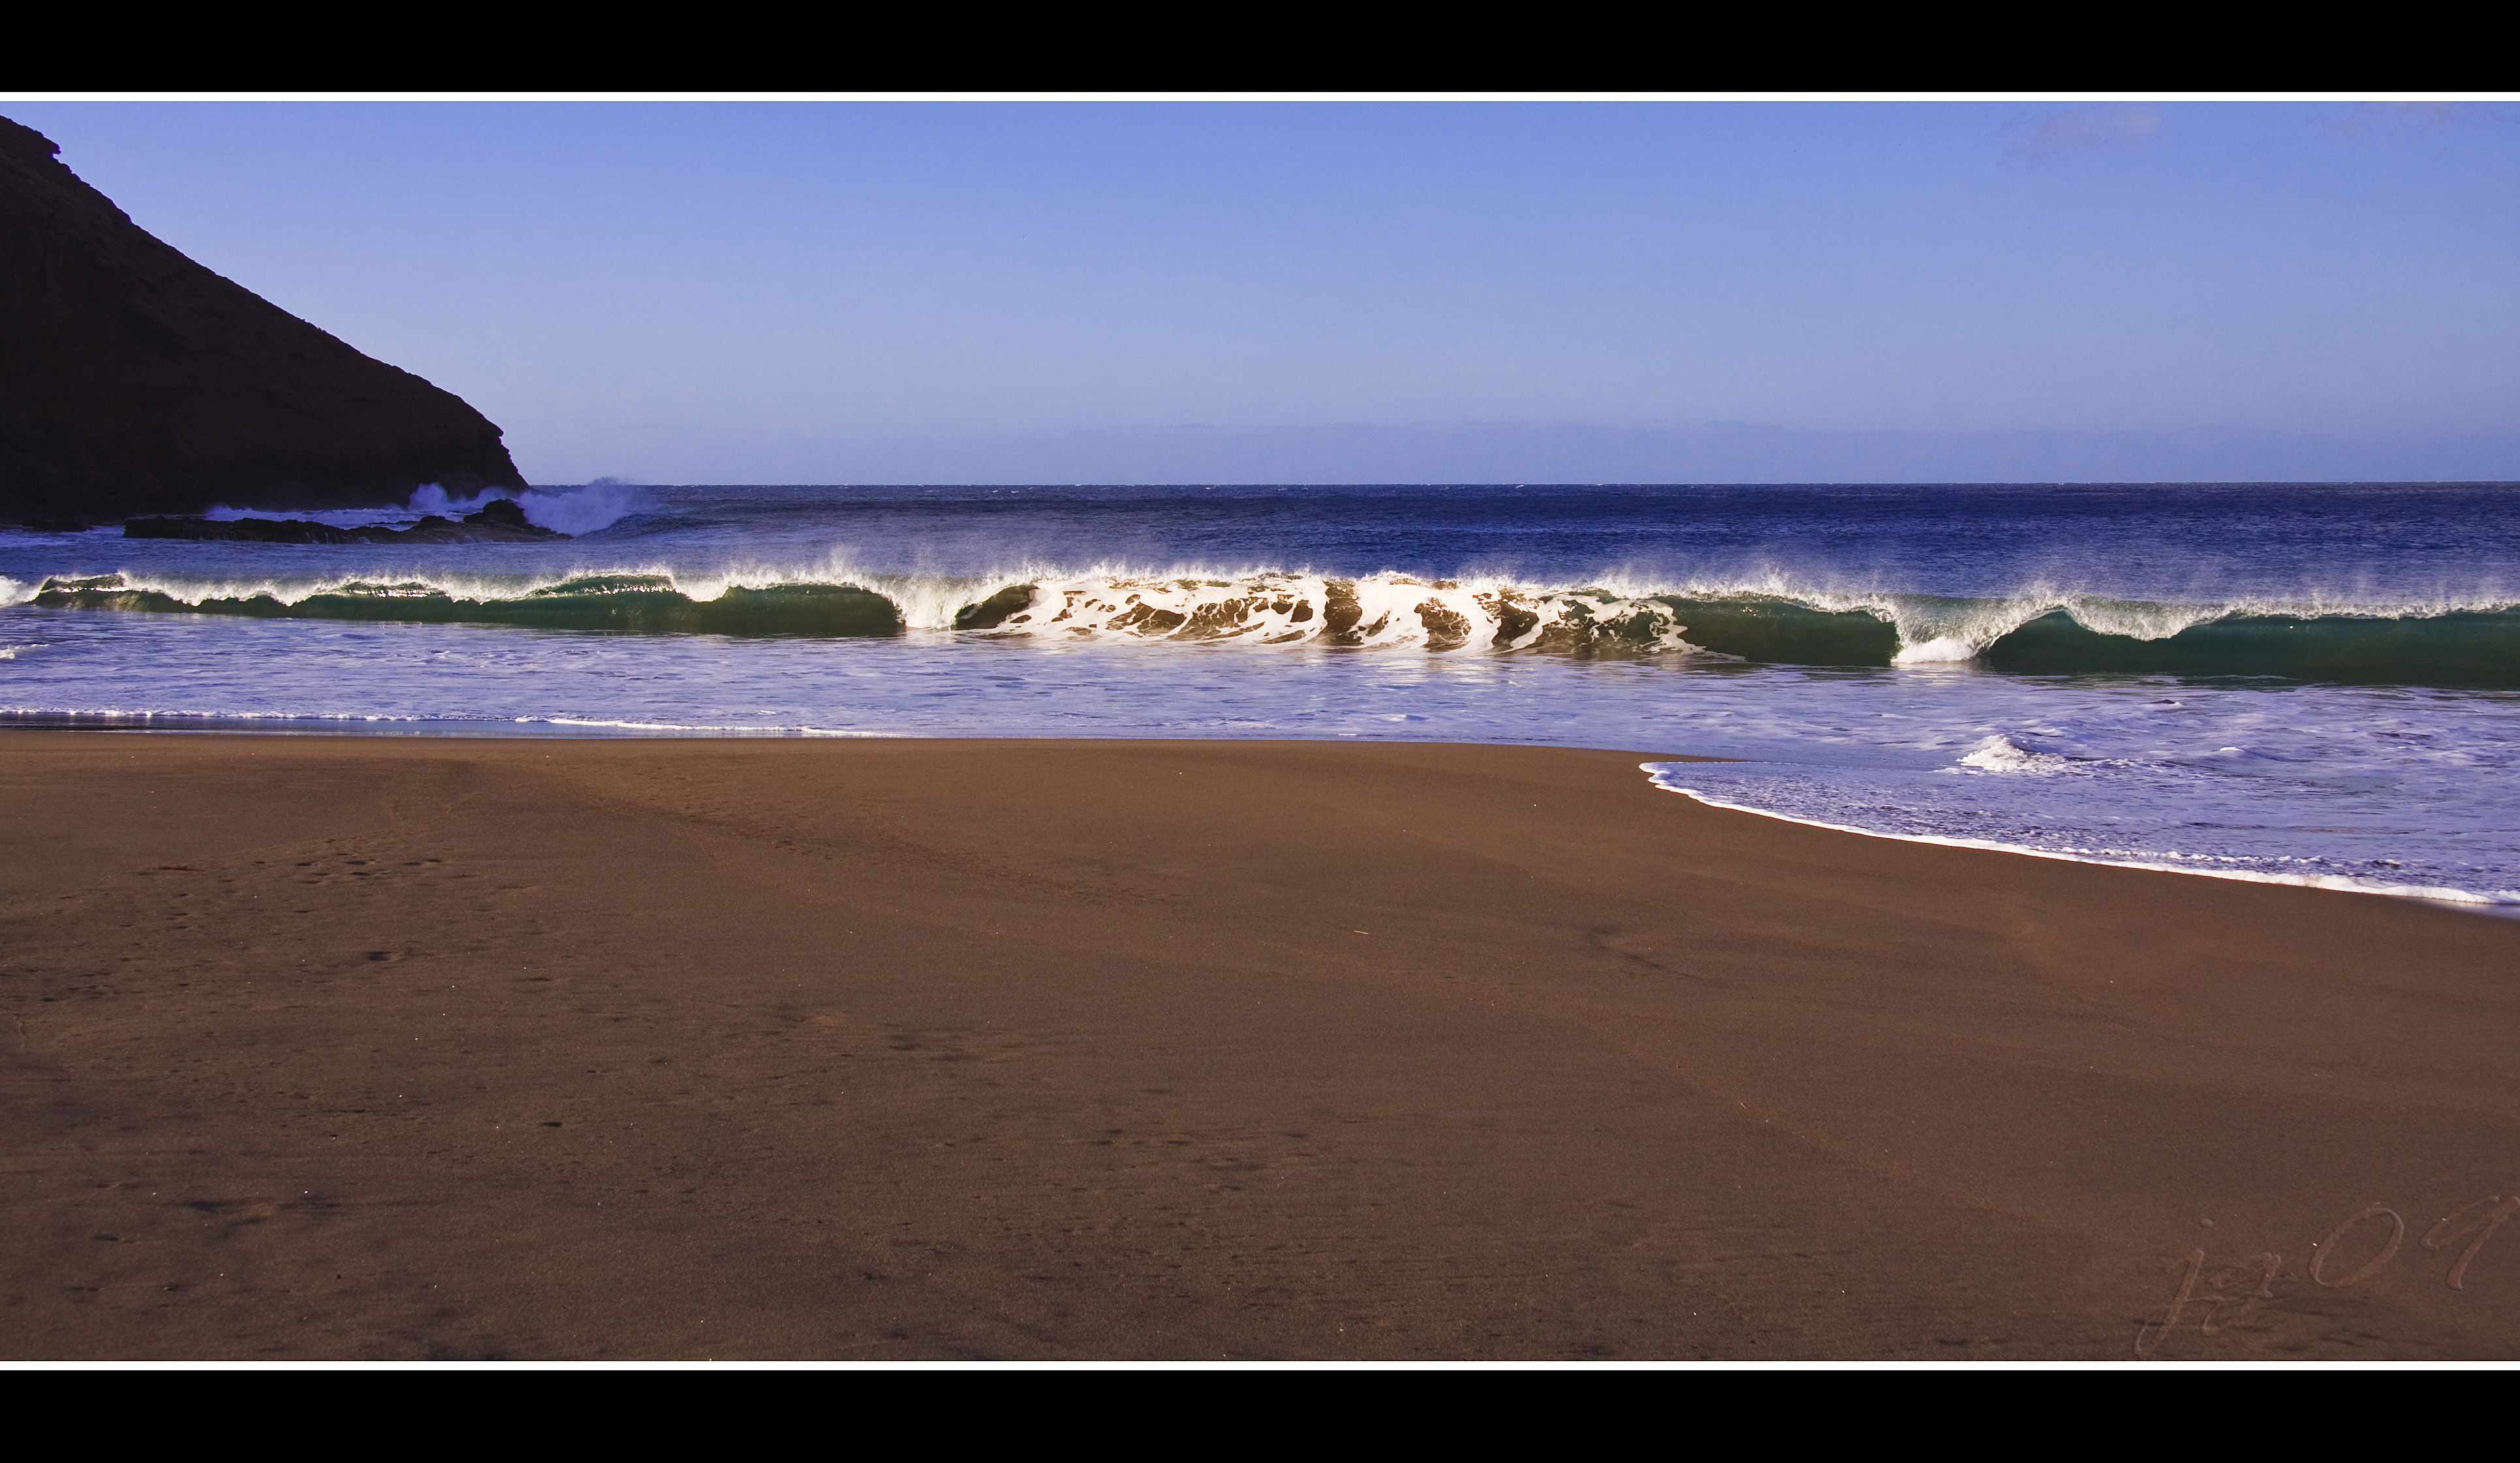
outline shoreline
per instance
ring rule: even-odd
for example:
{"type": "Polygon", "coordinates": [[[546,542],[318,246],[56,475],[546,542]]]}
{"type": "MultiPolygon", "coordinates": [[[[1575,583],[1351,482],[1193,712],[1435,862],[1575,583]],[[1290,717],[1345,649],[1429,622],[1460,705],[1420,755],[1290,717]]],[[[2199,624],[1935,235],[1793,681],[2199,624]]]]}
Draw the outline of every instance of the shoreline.
{"type": "Polygon", "coordinates": [[[2520,1257],[2487,1243],[2452,1290],[2447,1254],[2410,1244],[2350,1286],[2312,1271],[2319,1241],[2368,1258],[2387,1222],[2339,1223],[2379,1202],[2412,1232],[2508,1186],[2520,936],[2428,903],[1846,834],[1665,794],[1628,753],[1466,743],[244,735],[117,738],[13,727],[0,776],[9,937],[7,1356],[32,1357],[1989,1358],[2193,1359],[2509,1357],[2520,1353],[2520,1257]],[[2269,1295],[2214,1315],[2197,1299],[2226,1266],[2272,1254],[2269,1295]],[[2173,1317],[2185,1256],[2207,1266],[2173,1317]]]}
{"type": "MultiPolygon", "coordinates": [[[[2520,900],[2447,887],[2384,886],[2332,875],[2271,875],[2242,870],[2221,870],[2036,848],[1994,841],[1960,839],[1930,835],[1889,833],[1808,819],[1724,801],[1696,791],[1668,787],[1654,777],[1654,786],[1713,808],[1778,820],[1809,828],[1860,837],[2018,855],[2102,867],[2123,868],[2412,900],[2435,906],[2495,917],[2520,919],[2520,900]]],[[[1730,758],[1688,757],[1677,761],[1738,760],[1730,758]]],[[[1642,766],[1652,778],[1653,762],[1642,766]]]]}
{"type": "MultiPolygon", "coordinates": [[[[1454,742],[1350,737],[1250,739],[1196,736],[1106,738],[960,736],[805,728],[764,729],[554,720],[533,723],[541,731],[507,722],[426,722],[427,730],[351,729],[309,722],[286,726],[255,726],[228,717],[203,726],[74,723],[83,715],[102,717],[109,713],[41,713],[61,720],[15,720],[0,715],[0,735],[18,731],[111,732],[203,736],[450,739],[471,742],[512,740],[800,742],[823,741],[1038,741],[1088,745],[1102,741],[1214,742],[1261,745],[1484,746],[1592,752],[1626,752],[1630,749],[1499,741],[1454,742]]],[[[1820,821],[1722,800],[1695,791],[1664,786],[1654,774],[1656,763],[1791,761],[1793,759],[1692,754],[1666,754],[1639,765],[1651,785],[1710,807],[1858,837],[2003,853],[2067,862],[2400,898],[2493,918],[2520,919],[2520,898],[2448,887],[2390,885],[2334,875],[2275,875],[2051,850],[1999,842],[1886,832],[1820,821]]],[[[143,718],[151,713],[110,713],[143,718]]]]}

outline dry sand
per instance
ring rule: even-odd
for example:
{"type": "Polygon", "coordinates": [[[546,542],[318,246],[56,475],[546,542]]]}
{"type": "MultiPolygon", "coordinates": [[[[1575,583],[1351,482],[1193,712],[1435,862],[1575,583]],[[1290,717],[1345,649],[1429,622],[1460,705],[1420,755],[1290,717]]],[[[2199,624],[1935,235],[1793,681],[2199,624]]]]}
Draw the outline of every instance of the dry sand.
{"type": "Polygon", "coordinates": [[[1480,747],[1229,743],[471,741],[16,733],[0,738],[6,1013],[0,1043],[0,1350],[17,1358],[2132,1358],[2452,1357],[2520,1357],[2520,1227],[2444,1241],[2443,1215],[2520,1191],[2520,925],[2396,900],[1861,839],[1706,807],[1649,787],[1634,754],[1480,747]]]}

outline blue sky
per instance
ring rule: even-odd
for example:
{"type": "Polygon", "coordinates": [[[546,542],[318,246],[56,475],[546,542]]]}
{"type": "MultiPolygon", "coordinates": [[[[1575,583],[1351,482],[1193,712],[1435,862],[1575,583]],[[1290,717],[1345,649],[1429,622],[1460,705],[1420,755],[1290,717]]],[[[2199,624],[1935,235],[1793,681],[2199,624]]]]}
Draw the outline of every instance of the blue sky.
{"type": "Polygon", "coordinates": [[[2520,106],[2326,103],[927,103],[0,102],[0,112],[53,136],[68,163],[169,244],[366,350],[456,390],[497,422],[536,481],[1496,480],[2520,476],[2520,106]]]}

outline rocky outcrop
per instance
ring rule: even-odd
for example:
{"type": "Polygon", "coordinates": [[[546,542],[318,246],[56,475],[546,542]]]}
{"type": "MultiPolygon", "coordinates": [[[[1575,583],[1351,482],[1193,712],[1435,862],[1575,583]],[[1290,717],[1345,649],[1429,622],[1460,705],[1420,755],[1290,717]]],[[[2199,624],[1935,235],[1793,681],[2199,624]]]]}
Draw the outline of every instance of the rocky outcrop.
{"type": "Polygon", "coordinates": [[[397,503],[426,481],[459,491],[524,486],[494,426],[457,396],[359,351],[205,268],[150,235],[55,159],[59,148],[35,131],[0,117],[0,521],[111,521],[139,513],[196,513],[223,502],[264,508],[321,509],[397,503]]]}
{"type": "Polygon", "coordinates": [[[527,542],[566,538],[570,535],[531,525],[514,501],[496,500],[459,521],[431,514],[402,527],[373,526],[345,528],[314,521],[254,519],[224,520],[173,517],[141,517],[123,525],[123,537],[207,541],[303,544],[527,542]]]}

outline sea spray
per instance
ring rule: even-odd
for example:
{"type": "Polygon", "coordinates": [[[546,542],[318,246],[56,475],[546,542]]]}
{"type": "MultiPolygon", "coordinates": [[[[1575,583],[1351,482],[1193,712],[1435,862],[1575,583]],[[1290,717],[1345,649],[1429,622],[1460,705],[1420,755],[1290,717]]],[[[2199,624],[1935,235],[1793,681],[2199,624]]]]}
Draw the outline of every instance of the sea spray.
{"type": "Polygon", "coordinates": [[[226,505],[213,507],[202,516],[216,521],[254,519],[302,519],[346,528],[396,525],[431,515],[456,521],[476,513],[492,501],[515,500],[529,524],[572,536],[604,529],[638,511],[647,501],[647,490],[619,482],[600,481],[579,487],[528,488],[520,491],[493,488],[471,494],[451,494],[436,483],[419,485],[404,505],[324,510],[278,510],[226,505]]]}

